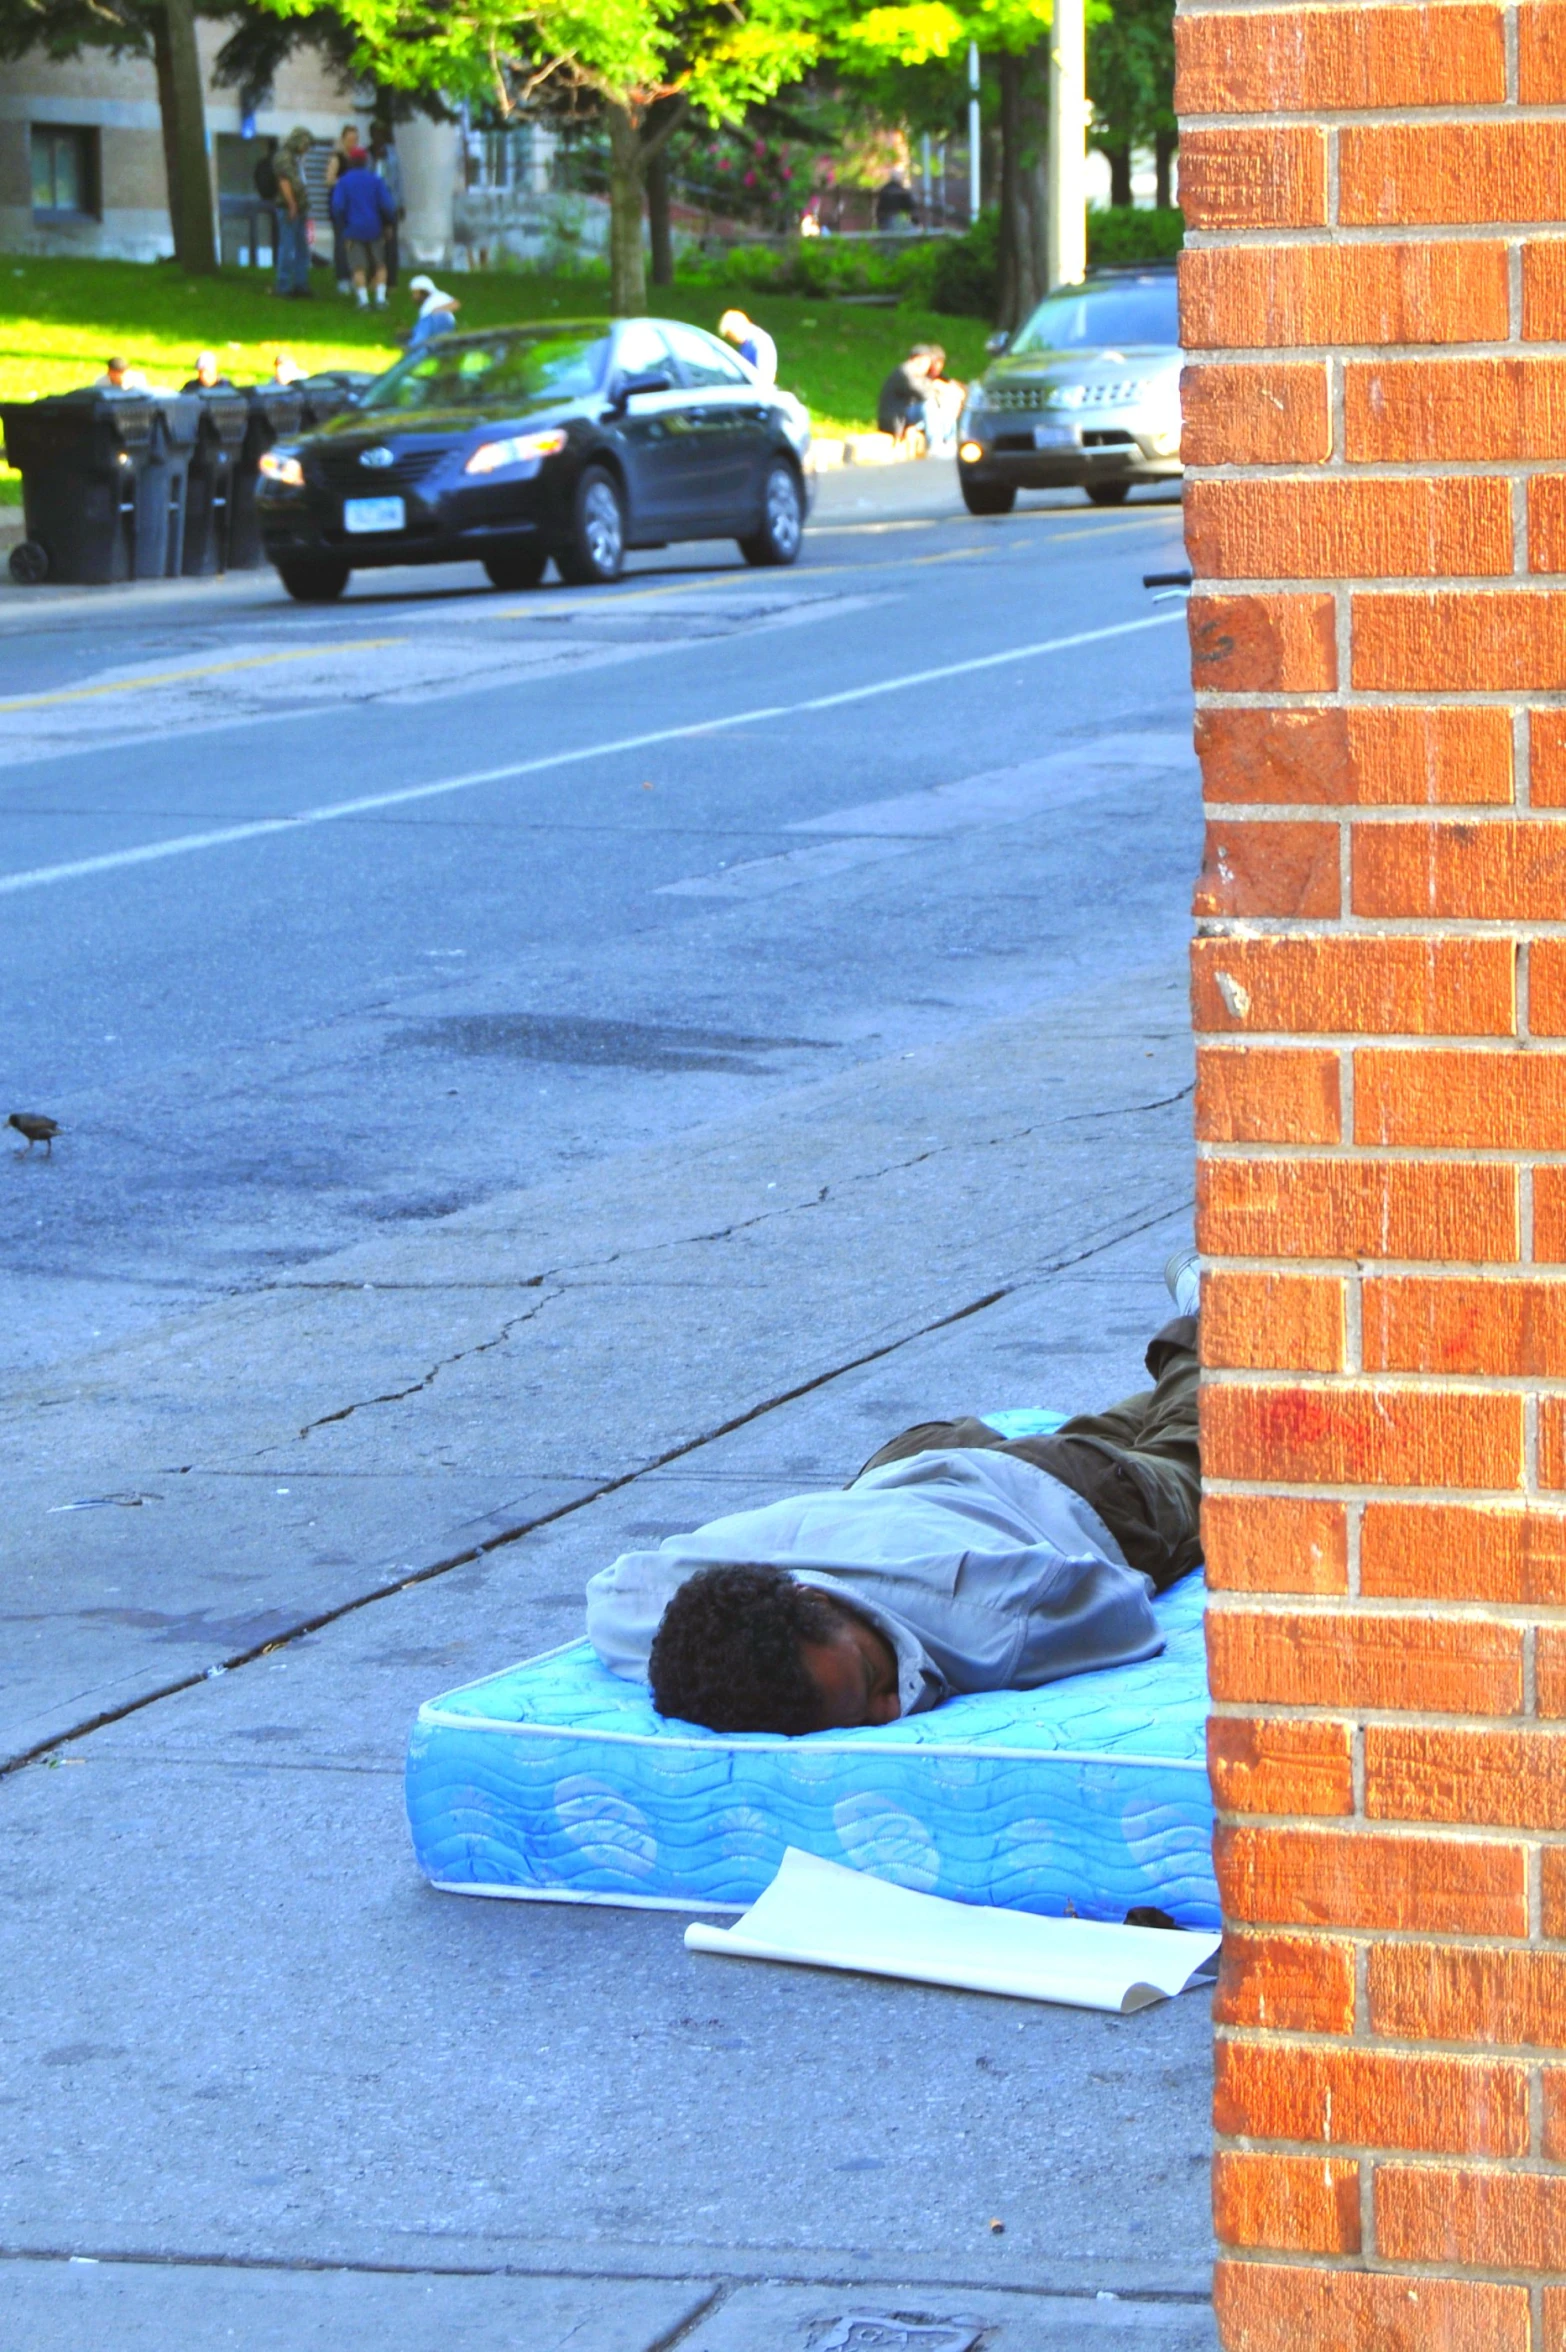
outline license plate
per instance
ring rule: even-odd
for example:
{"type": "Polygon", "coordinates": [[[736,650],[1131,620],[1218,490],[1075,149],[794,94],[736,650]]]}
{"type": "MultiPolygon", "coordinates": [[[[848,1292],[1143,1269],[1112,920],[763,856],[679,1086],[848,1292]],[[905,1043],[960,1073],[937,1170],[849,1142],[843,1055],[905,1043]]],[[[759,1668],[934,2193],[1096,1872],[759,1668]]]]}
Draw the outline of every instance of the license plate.
{"type": "Polygon", "coordinates": [[[344,507],[344,528],[350,534],[380,534],[400,532],[405,528],[405,501],[400,497],[346,499],[344,507]]]}
{"type": "Polygon", "coordinates": [[[1034,426],[1034,445],[1037,450],[1052,449],[1076,446],[1076,433],[1074,427],[1058,424],[1043,424],[1034,426]]]}

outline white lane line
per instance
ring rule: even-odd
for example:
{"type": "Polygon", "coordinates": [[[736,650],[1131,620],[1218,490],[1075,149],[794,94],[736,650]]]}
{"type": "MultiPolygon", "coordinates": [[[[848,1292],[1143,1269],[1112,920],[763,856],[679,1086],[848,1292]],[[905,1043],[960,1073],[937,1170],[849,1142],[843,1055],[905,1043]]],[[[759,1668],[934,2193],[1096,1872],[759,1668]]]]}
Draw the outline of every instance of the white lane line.
{"type": "Polygon", "coordinates": [[[419,785],[316,807],[287,816],[249,821],[47,866],[0,875],[0,896],[339,821],[579,764],[730,729],[845,705],[1183,621],[1184,612],[1162,613],[938,666],[837,693],[661,729],[419,785]]]}

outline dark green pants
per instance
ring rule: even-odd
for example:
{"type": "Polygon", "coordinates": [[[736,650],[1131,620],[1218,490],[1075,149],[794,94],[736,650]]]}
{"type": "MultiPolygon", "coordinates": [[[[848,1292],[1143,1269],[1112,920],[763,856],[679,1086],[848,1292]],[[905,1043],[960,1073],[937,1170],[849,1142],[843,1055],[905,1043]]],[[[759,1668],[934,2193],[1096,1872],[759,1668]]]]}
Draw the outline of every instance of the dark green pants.
{"type": "Polygon", "coordinates": [[[1196,1319],[1177,1316],[1158,1333],[1147,1350],[1146,1364],[1155,1385],[1099,1413],[1075,1416],[1049,1436],[1006,1440],[975,1417],[923,1424],[906,1431],[873,1456],[865,1469],[923,1452],[971,1446],[999,1450],[1042,1468],[1085,1499],[1113,1534],[1128,1561],[1163,1589],[1200,1561],[1200,1465],[1197,1408],[1196,1319]]]}

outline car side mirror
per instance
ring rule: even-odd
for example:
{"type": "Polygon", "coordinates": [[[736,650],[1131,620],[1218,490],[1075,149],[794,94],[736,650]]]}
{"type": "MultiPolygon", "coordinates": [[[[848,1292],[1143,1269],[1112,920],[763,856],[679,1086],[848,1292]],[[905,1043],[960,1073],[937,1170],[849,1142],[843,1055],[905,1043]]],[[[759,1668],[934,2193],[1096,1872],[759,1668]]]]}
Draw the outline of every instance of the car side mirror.
{"type": "Polygon", "coordinates": [[[1007,349],[1011,339],[1008,331],[1000,331],[987,338],[984,348],[987,354],[992,357],[1002,355],[1007,349]]]}
{"type": "Polygon", "coordinates": [[[667,391],[672,388],[672,379],[665,370],[640,372],[620,379],[615,392],[614,403],[616,410],[622,410],[633,396],[667,391]]]}

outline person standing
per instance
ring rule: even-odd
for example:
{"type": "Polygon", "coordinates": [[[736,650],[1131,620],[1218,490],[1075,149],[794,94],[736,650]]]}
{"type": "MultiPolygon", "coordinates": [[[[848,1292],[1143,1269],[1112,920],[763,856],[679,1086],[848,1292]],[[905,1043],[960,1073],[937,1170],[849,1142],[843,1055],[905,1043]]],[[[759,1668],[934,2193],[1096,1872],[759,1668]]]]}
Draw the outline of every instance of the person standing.
{"type": "Polygon", "coordinates": [[[396,212],[386,231],[386,281],[389,288],[395,288],[399,281],[400,225],[406,216],[401,160],[394,142],[391,126],[381,121],[371,126],[370,149],[373,168],[386,187],[396,212]]]}
{"type": "Polygon", "coordinates": [[[310,197],[302,159],[313,143],[313,133],[301,126],[292,131],[273,157],[273,173],[276,185],[277,265],[275,292],[281,298],[309,299],[310,246],[309,241],[310,197]]]}
{"type": "Polygon", "coordinates": [[[387,185],[371,167],[369,156],[361,149],[350,150],[333,185],[330,201],[334,227],[340,234],[357,307],[369,307],[369,287],[373,287],[375,307],[385,307],[387,282],[386,239],[387,227],[395,225],[395,212],[387,185]]]}
{"type": "Polygon", "coordinates": [[[356,122],[343,124],[339,137],[328,160],[325,183],[328,206],[333,226],[333,267],[338,293],[347,294],[351,288],[345,236],[338,224],[333,197],[337,183],[351,155],[361,152],[359,132],[356,122]]]}
{"type": "Polygon", "coordinates": [[[736,348],[761,383],[771,384],[776,382],[778,359],[776,343],[767,331],[749,319],[743,311],[730,308],[720,319],[718,331],[720,336],[736,348]]]}

